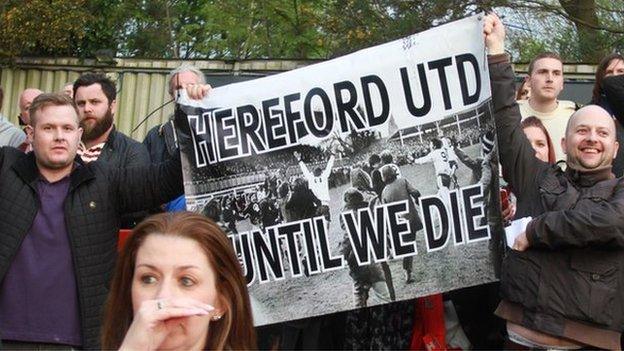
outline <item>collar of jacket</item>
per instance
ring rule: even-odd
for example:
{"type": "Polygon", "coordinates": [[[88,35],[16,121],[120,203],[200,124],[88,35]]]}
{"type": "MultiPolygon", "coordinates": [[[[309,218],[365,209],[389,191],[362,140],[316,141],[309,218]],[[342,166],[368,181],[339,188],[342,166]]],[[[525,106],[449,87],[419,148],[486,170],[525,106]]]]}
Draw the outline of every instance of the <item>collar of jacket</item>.
{"type": "MultiPolygon", "coordinates": [[[[35,157],[34,152],[30,152],[21,157],[11,166],[15,171],[24,181],[27,184],[34,190],[36,190],[36,183],[39,178],[40,174],[35,157]]],[[[76,155],[74,161],[75,165],[70,174],[70,191],[83,182],[96,177],[91,168],[86,166],[80,157],[81,156],[76,155]]]]}
{"type": "Polygon", "coordinates": [[[565,172],[567,178],[574,183],[579,185],[583,187],[588,187],[592,186],[601,181],[615,178],[612,172],[612,165],[602,166],[592,170],[582,169],[575,169],[575,166],[569,164],[565,172]]]}
{"type": "Polygon", "coordinates": [[[110,148],[111,150],[114,149],[115,144],[114,143],[115,139],[117,138],[117,134],[115,125],[113,123],[111,131],[108,136],[105,142],[104,148],[110,148]]]}

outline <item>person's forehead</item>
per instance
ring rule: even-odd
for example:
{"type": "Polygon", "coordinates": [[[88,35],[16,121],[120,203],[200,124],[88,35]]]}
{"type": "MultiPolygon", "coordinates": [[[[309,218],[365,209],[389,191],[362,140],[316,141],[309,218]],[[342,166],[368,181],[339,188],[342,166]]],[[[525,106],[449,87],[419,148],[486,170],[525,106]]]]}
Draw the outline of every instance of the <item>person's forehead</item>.
{"type": "Polygon", "coordinates": [[[105,96],[104,92],[100,83],[95,83],[93,84],[79,87],[76,91],[77,98],[83,97],[86,98],[98,97],[105,96]]]}
{"type": "Polygon", "coordinates": [[[547,58],[542,58],[535,61],[534,66],[534,72],[541,69],[556,70],[562,71],[563,66],[562,62],[554,58],[546,57],[547,58]]]}
{"type": "Polygon", "coordinates": [[[211,268],[206,254],[198,242],[192,239],[185,237],[173,235],[166,235],[159,233],[152,233],[146,237],[137,252],[136,261],[136,265],[147,264],[160,268],[177,268],[191,266],[205,270],[212,275],[214,274],[212,267],[211,268]]]}
{"type": "Polygon", "coordinates": [[[572,126],[576,127],[581,125],[593,128],[606,128],[615,130],[615,125],[613,120],[608,114],[598,110],[587,110],[573,115],[573,119],[571,122],[572,126]]]}
{"type": "Polygon", "coordinates": [[[536,126],[531,125],[526,127],[522,130],[524,130],[525,134],[529,134],[534,138],[546,139],[546,135],[544,133],[540,128],[536,126]]]}
{"type": "Polygon", "coordinates": [[[37,112],[37,126],[45,123],[60,124],[71,124],[76,126],[79,124],[77,115],[73,107],[68,105],[63,105],[59,106],[55,105],[49,105],[51,106],[46,106],[37,112]]]}
{"type": "Polygon", "coordinates": [[[22,93],[21,98],[22,102],[25,104],[31,103],[35,98],[41,94],[41,92],[40,91],[32,90],[26,90],[22,93]]]}
{"type": "Polygon", "coordinates": [[[624,68],[624,61],[618,58],[612,59],[609,63],[607,67],[607,71],[612,70],[614,70],[620,68],[624,68]]]}

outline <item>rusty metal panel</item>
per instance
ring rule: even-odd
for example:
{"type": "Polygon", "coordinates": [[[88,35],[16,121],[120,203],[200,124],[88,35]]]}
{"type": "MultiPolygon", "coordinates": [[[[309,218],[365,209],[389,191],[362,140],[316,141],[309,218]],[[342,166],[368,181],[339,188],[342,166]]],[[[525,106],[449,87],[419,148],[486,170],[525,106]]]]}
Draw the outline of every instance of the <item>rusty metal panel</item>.
{"type": "MultiPolygon", "coordinates": [[[[140,142],[152,127],[165,121],[173,112],[173,104],[169,104],[158,110],[157,109],[171,99],[167,92],[167,74],[185,61],[178,60],[153,60],[129,58],[118,58],[110,62],[99,62],[94,59],[62,58],[20,58],[10,67],[0,67],[0,85],[4,91],[4,103],[0,111],[14,123],[17,123],[19,93],[28,87],[37,88],[47,92],[59,92],[66,82],[72,82],[84,72],[91,71],[103,72],[116,82],[118,91],[115,119],[118,129],[140,142]],[[144,124],[131,134],[132,130],[150,113],[157,110],[144,124]]],[[[319,61],[303,60],[247,60],[239,61],[197,60],[191,62],[206,74],[214,86],[295,69],[319,61]]],[[[565,99],[566,95],[575,91],[574,81],[583,85],[583,90],[593,84],[594,66],[566,64],[564,68],[566,76],[566,88],[560,98],[565,99]]],[[[515,68],[517,72],[526,74],[526,64],[517,64],[515,68]]]]}

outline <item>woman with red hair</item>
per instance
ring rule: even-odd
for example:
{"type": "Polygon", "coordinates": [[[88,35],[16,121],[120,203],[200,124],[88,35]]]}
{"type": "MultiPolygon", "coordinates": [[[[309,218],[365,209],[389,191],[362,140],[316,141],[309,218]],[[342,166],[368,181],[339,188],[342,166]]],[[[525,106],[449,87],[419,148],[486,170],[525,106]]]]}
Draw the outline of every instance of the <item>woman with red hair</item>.
{"type": "Polygon", "coordinates": [[[196,350],[247,350],[256,348],[256,343],[249,297],[240,264],[227,237],[214,222],[201,215],[189,212],[160,213],[148,218],[135,227],[119,257],[106,307],[102,335],[102,349],[143,350],[173,349],[196,350]]]}

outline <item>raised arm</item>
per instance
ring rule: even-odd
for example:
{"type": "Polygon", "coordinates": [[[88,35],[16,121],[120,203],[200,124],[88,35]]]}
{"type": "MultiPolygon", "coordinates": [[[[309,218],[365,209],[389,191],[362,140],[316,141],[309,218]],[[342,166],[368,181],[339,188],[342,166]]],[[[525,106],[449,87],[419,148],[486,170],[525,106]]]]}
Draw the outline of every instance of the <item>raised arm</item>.
{"type": "Polygon", "coordinates": [[[184,191],[183,186],[181,166],[179,152],[173,158],[165,162],[158,164],[149,164],[141,166],[115,169],[107,169],[109,177],[113,185],[113,189],[119,201],[119,206],[121,213],[131,212],[151,209],[156,207],[173,199],[184,191]]]}
{"type": "Polygon", "coordinates": [[[521,116],[520,111],[515,99],[515,77],[508,56],[503,52],[505,32],[501,21],[496,15],[490,14],[484,18],[484,38],[489,52],[488,56],[492,97],[493,111],[496,125],[500,156],[504,177],[512,187],[515,193],[520,195],[527,189],[535,189],[534,179],[536,175],[549,166],[535,157],[535,152],[520,126],[521,116]]]}
{"type": "Polygon", "coordinates": [[[300,153],[296,151],[293,153],[298,162],[299,165],[305,178],[310,178],[313,176],[312,175],[305,164],[302,160],[302,157],[300,153]]]}
{"type": "Polygon", "coordinates": [[[325,169],[322,175],[324,177],[329,177],[330,174],[334,164],[335,158],[336,157],[332,154],[329,159],[325,169]]]}

